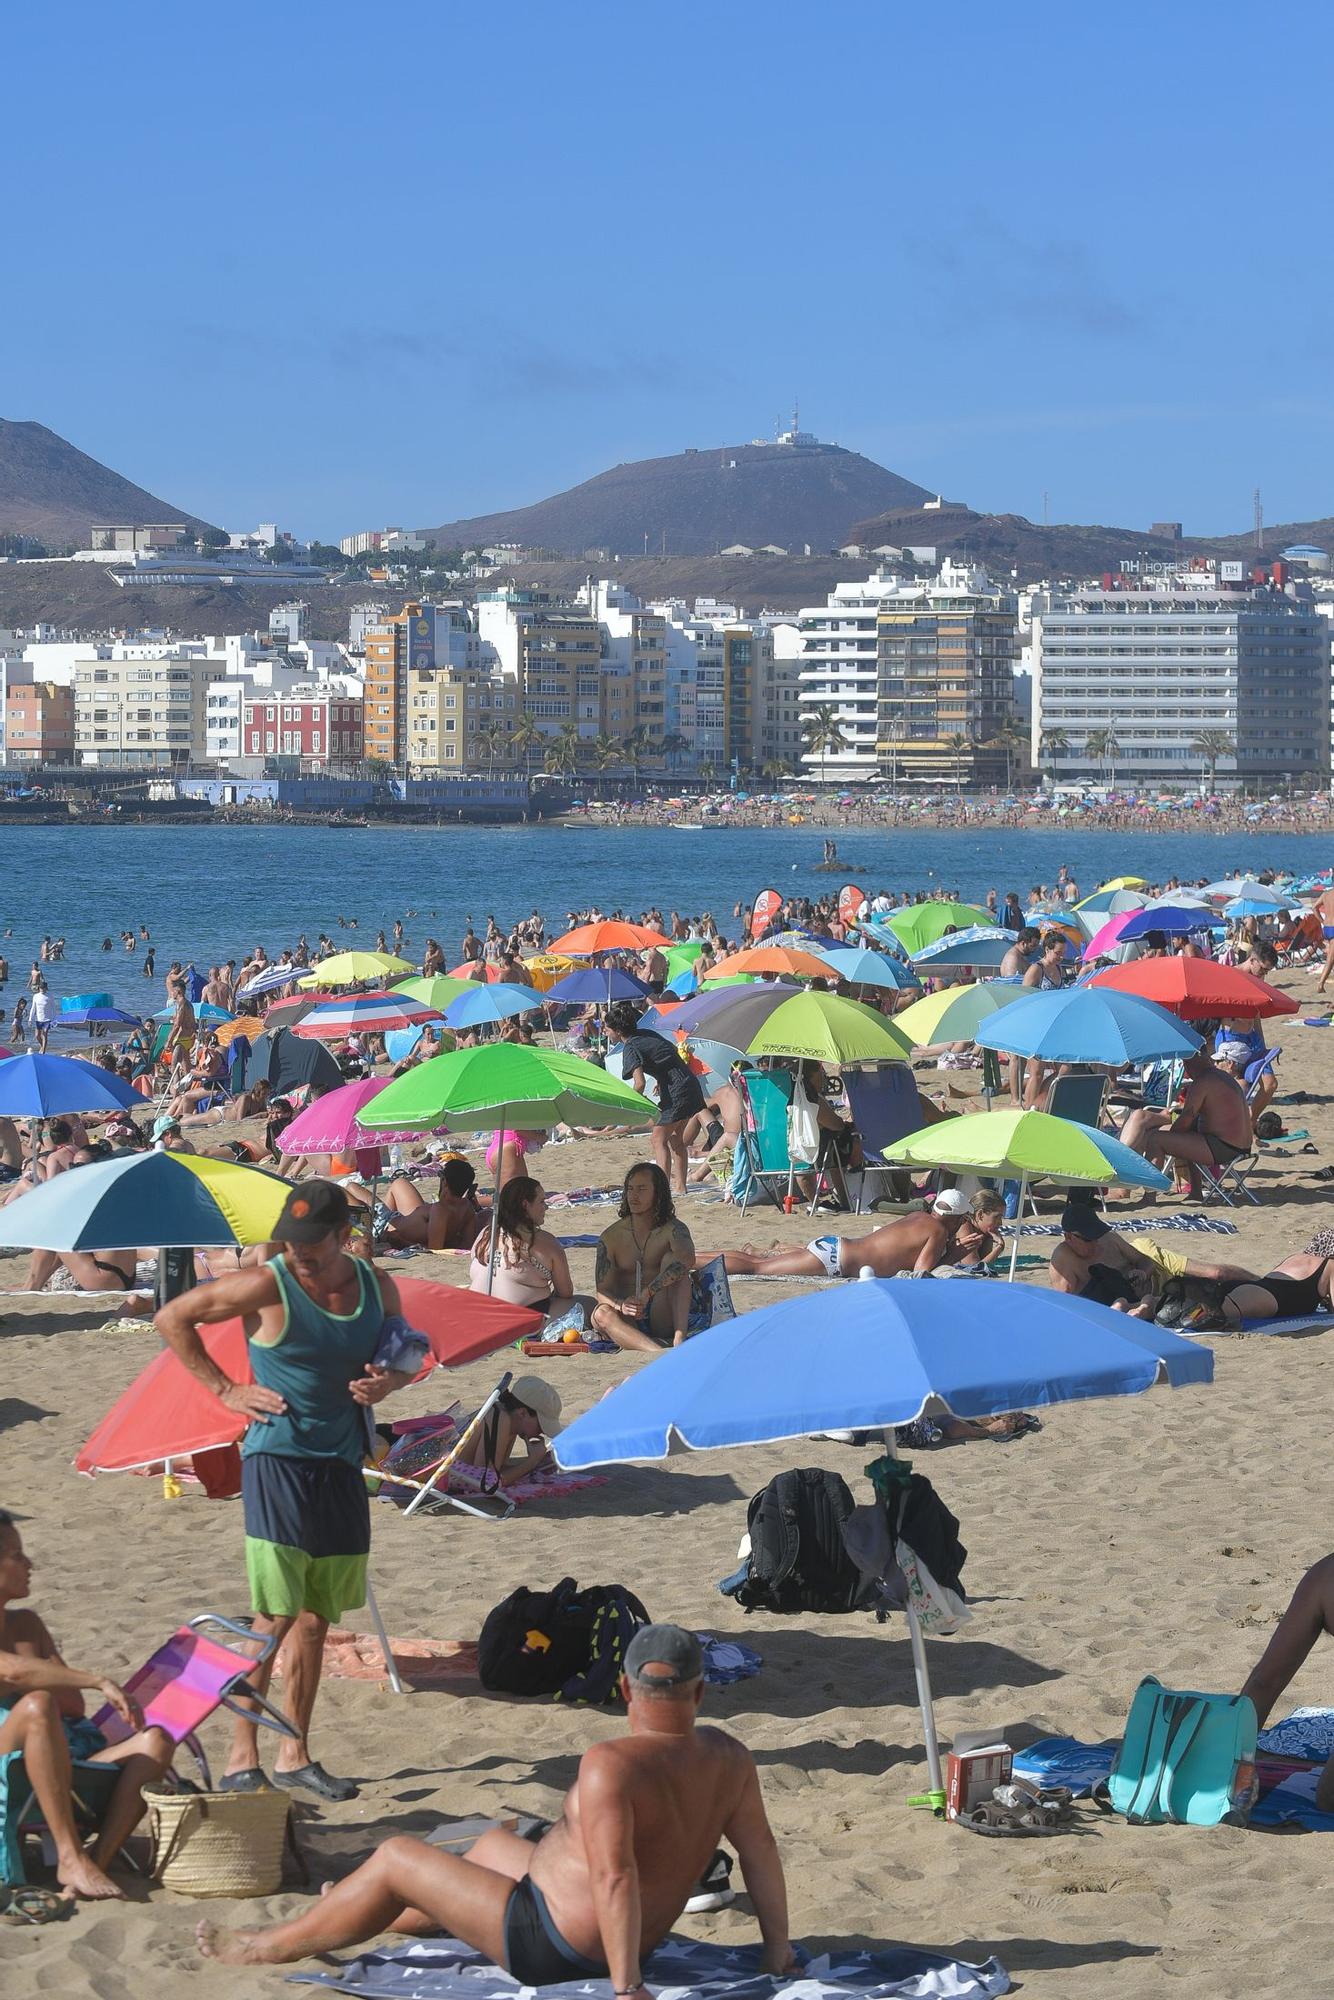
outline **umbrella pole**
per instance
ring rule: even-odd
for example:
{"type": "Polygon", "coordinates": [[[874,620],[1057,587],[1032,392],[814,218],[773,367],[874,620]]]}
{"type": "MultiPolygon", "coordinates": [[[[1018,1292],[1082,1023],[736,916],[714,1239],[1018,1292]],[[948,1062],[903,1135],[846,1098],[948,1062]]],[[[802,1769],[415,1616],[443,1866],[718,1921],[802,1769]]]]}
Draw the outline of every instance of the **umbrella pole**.
{"type": "MultiPolygon", "coordinates": [[[[925,1642],[915,1609],[909,1599],[905,1606],[928,1768],[929,1790],[909,1800],[909,1804],[927,1804],[937,1813],[944,1813],[945,1793],[925,1642]]],[[[897,1457],[894,1429],[888,1426],[883,1433],[887,1456],[897,1457]]]]}
{"type": "Polygon", "coordinates": [[[1022,1222],[1028,1187],[1028,1178],[1026,1173],[1022,1173],[1020,1179],[1019,1194],[1013,1233],[1007,1282],[1013,1283],[1015,1279],[1019,1244],[1019,1232],[1022,1222]]]}
{"type": "Polygon", "coordinates": [[[487,1294],[492,1295],[498,1243],[498,1211],[500,1191],[499,1176],[503,1161],[507,1108],[502,1106],[498,1136],[496,1169],[497,1175],[497,1184],[493,1192],[488,1263],[487,1294]]]}
{"type": "Polygon", "coordinates": [[[381,1649],[392,1691],[401,1696],[406,1692],[392,1655],[388,1639],[372,1586],[368,1576],[366,1584],[366,1602],[378,1643],[381,1649]]]}

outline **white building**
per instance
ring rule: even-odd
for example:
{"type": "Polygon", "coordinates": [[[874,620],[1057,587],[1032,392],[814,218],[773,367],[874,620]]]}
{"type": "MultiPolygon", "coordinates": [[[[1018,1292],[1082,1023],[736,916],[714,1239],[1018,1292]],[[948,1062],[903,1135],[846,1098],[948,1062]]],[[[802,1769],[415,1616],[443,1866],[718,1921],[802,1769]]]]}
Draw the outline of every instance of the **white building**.
{"type": "Polygon", "coordinates": [[[1058,784],[1116,782],[1134,788],[1199,782],[1210,760],[1195,744],[1208,731],[1234,746],[1216,759],[1218,783],[1250,782],[1270,791],[1289,778],[1326,782],[1330,757],[1330,653],[1327,630],[1312,604],[1274,589],[1226,588],[1213,572],[1186,572],[1111,590],[1090,588],[1035,599],[1032,642],[1034,762],[1058,784]]]}
{"type": "Polygon", "coordinates": [[[75,663],[74,686],[76,759],[81,764],[121,768],[187,764],[205,759],[207,742],[207,696],[210,685],[221,677],[222,667],[191,646],[168,649],[130,646],[115,648],[111,659],[94,652],[75,663]]]}
{"type": "MultiPolygon", "coordinates": [[[[902,578],[879,571],[863,581],[839,583],[823,607],[803,608],[797,617],[801,644],[801,705],[804,719],[823,706],[832,707],[844,742],[843,748],[825,753],[822,764],[827,777],[844,780],[873,778],[877,775],[878,707],[878,661],[877,622],[881,603],[904,589],[902,578]]],[[[807,753],[803,760],[811,772],[822,768],[820,755],[807,753]]]]}

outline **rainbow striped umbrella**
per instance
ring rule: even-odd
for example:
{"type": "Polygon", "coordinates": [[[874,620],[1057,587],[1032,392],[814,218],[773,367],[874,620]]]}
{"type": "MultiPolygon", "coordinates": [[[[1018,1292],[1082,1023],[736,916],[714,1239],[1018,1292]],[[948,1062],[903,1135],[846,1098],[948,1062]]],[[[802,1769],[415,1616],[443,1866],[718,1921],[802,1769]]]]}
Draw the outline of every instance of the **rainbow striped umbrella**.
{"type": "Polygon", "coordinates": [[[318,1006],[293,1025],[291,1032],[301,1038],[338,1041],[358,1032],[383,1034],[392,1030],[442,1018],[440,1010],[425,1005],[422,1001],[396,993],[379,992],[357,995],[318,1006]]]}

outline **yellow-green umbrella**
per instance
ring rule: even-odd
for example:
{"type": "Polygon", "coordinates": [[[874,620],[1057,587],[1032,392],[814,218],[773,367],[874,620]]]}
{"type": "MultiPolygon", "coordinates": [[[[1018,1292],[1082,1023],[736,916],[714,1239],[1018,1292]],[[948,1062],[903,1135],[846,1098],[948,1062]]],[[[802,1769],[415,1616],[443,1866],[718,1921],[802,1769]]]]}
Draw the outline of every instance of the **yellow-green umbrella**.
{"type": "Polygon", "coordinates": [[[870,1006],[831,993],[815,991],[797,994],[776,1008],[749,1043],[747,1053],[818,1061],[843,1066],[866,1062],[909,1059],[912,1047],[894,1025],[870,1006]]]}
{"type": "Polygon", "coordinates": [[[915,1002],[894,1016],[894,1026],[917,1047],[928,1047],[947,1042],[971,1040],[982,1021],[1020,996],[1025,990],[1021,985],[995,981],[985,981],[957,987],[946,987],[915,1002]]]}
{"type": "Polygon", "coordinates": [[[382,980],[392,974],[412,974],[415,969],[411,963],[386,952],[351,950],[336,954],[322,961],[297,982],[302,988],[340,987],[356,985],[374,979],[382,980]]]}

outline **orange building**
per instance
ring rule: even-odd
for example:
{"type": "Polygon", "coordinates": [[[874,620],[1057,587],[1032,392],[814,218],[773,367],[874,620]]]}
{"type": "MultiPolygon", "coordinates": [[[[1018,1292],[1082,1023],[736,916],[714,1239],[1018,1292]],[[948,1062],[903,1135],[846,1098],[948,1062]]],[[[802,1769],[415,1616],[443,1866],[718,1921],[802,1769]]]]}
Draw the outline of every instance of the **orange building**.
{"type": "Polygon", "coordinates": [[[73,689],[49,682],[11,683],[5,697],[5,762],[14,763],[74,764],[75,758],[75,714],[73,689]]]}

